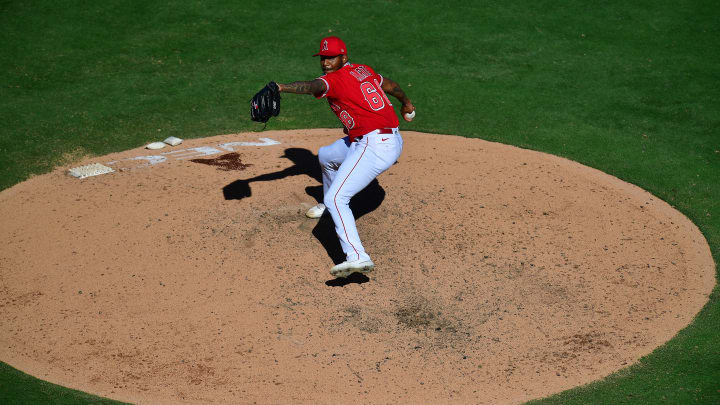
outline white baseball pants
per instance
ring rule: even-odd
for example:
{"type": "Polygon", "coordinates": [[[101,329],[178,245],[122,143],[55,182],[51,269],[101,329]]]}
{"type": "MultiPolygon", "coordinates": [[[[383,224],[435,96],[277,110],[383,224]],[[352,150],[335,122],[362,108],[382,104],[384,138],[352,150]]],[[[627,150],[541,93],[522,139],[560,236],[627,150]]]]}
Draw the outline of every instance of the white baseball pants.
{"type": "Polygon", "coordinates": [[[350,198],[362,190],[374,179],[394,164],[400,156],[404,144],[398,128],[393,128],[373,131],[351,143],[348,137],[342,138],[329,145],[320,148],[318,154],[323,177],[324,204],[331,215],[335,225],[335,229],[347,261],[364,260],[369,260],[370,256],[365,251],[358,234],[354,217],[349,207],[350,198]]]}

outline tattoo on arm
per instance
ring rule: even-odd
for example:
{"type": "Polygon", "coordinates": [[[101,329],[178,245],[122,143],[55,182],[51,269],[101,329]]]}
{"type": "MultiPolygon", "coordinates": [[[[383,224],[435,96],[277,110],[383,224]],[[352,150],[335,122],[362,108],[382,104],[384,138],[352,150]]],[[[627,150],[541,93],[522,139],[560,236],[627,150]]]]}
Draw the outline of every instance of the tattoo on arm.
{"type": "Polygon", "coordinates": [[[410,101],[407,96],[397,83],[387,78],[385,78],[383,83],[381,87],[382,87],[385,92],[395,97],[404,104],[410,101]]]}
{"type": "Polygon", "coordinates": [[[323,81],[317,79],[312,81],[298,81],[287,84],[281,84],[281,91],[284,92],[298,94],[311,94],[316,95],[324,93],[325,89],[325,85],[323,81]]]}
{"type": "Polygon", "coordinates": [[[407,97],[403,90],[396,84],[394,84],[390,93],[392,95],[398,99],[398,100],[403,101],[407,99],[407,97]]]}
{"type": "Polygon", "coordinates": [[[306,81],[297,81],[292,83],[286,84],[282,84],[282,91],[285,92],[299,94],[308,94],[310,87],[310,82],[306,81]]]}

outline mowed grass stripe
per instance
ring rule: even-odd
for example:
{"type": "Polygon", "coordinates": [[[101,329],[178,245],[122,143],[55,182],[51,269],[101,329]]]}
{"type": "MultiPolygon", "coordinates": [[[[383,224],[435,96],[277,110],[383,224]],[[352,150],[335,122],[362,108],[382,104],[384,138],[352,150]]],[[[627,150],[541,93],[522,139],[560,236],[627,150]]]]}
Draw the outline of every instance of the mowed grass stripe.
{"type": "MultiPolygon", "coordinates": [[[[0,75],[0,189],[83,155],[100,155],[136,147],[171,135],[190,138],[260,129],[247,118],[247,99],[269,80],[287,81],[314,78],[319,72],[317,60],[310,57],[322,35],[339,34],[349,45],[352,60],[368,64],[402,84],[418,107],[418,117],[407,129],[478,137],[556,154],[587,164],[643,187],[678,208],[700,227],[710,244],[716,263],[720,257],[720,134],[720,58],[717,54],[720,13],[711,1],[609,2],[518,2],[491,4],[463,1],[443,4],[429,1],[373,1],[364,3],[308,1],[296,4],[264,4],[232,2],[110,1],[94,4],[78,1],[0,2],[0,75]]],[[[708,304],[691,326],[639,363],[604,380],[545,400],[552,403],[651,403],[720,402],[720,315],[717,286],[708,304]]],[[[28,378],[6,366],[0,372],[0,401],[6,403],[66,403],[98,403],[98,399],[28,378]]],[[[268,130],[339,126],[325,104],[306,97],[284,97],[282,115],[268,124],[268,130]]]]}

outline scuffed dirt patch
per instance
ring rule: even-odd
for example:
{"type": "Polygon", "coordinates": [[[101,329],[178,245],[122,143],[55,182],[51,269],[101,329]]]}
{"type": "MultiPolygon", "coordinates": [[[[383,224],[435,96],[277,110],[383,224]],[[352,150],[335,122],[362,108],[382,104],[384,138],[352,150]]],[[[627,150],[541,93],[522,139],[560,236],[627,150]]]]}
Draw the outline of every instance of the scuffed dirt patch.
{"type": "Polygon", "coordinates": [[[215,158],[204,158],[190,159],[191,162],[203,164],[216,167],[220,170],[226,171],[237,170],[244,170],[251,165],[242,163],[240,154],[236,152],[231,152],[233,153],[228,153],[215,158]]]}

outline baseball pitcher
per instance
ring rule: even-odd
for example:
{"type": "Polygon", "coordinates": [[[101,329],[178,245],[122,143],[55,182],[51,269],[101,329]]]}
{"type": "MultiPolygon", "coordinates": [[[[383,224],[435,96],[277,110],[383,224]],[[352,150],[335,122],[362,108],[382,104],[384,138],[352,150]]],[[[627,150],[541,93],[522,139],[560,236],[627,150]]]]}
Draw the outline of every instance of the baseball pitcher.
{"type": "Polygon", "coordinates": [[[407,121],[413,120],[415,108],[409,98],[397,83],[377,73],[367,65],[348,63],[348,49],[340,38],[331,35],[320,42],[320,51],[312,56],[319,56],[323,75],[313,81],[301,81],[285,84],[270,83],[254,97],[251,103],[251,118],[262,123],[279,113],[281,93],[310,94],[318,98],[326,98],[332,110],[344,126],[345,137],[319,149],[318,155],[323,177],[324,202],[309,209],[306,214],[309,218],[318,218],[327,212],[332,216],[341,246],[346,256],[346,261],[333,267],[329,272],[336,277],[346,277],[355,272],[368,273],[374,269],[374,264],[360,241],[354,217],[349,207],[350,199],[396,162],[402,152],[403,140],[398,128],[399,121],[386,94],[390,94],[402,103],[401,112],[407,121]]]}

